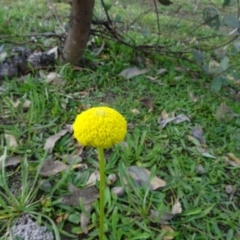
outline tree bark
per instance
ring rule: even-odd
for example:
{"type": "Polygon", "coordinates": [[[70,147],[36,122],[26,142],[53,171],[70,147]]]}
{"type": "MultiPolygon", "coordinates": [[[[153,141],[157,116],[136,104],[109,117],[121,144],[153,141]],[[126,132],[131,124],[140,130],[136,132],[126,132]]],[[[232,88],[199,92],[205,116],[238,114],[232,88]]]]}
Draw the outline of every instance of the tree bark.
{"type": "Polygon", "coordinates": [[[63,62],[68,62],[74,65],[77,65],[82,57],[84,51],[89,37],[92,19],[94,6],[94,0],[73,0],[72,3],[72,7],[70,21],[70,25],[66,41],[65,42],[62,57],[63,62]]]}

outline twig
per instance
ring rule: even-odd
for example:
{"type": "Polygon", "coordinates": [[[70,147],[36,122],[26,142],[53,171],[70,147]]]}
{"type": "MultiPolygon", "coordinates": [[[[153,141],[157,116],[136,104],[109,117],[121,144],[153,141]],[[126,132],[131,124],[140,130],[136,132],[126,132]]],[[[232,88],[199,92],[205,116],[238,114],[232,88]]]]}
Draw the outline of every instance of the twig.
{"type": "Polygon", "coordinates": [[[165,30],[168,26],[169,28],[169,25],[171,22],[176,16],[179,12],[182,7],[183,6],[179,6],[175,14],[172,16],[164,27],[165,30]]]}
{"type": "Polygon", "coordinates": [[[129,25],[130,25],[130,26],[135,24],[135,22],[141,18],[141,17],[145,15],[151,11],[153,10],[151,9],[149,9],[143,12],[137,17],[134,19],[133,20],[129,25]]]}
{"type": "Polygon", "coordinates": [[[103,7],[108,20],[109,24],[112,25],[112,21],[109,16],[108,11],[107,12],[105,4],[103,0],[101,0],[101,3],[103,7]]]}
{"type": "MultiPolygon", "coordinates": [[[[153,0],[154,4],[155,12],[156,12],[157,24],[159,33],[160,33],[160,22],[159,15],[157,7],[156,0],[153,0]]],[[[156,44],[157,45],[158,44],[160,39],[160,35],[158,34],[158,38],[156,44]]]]}

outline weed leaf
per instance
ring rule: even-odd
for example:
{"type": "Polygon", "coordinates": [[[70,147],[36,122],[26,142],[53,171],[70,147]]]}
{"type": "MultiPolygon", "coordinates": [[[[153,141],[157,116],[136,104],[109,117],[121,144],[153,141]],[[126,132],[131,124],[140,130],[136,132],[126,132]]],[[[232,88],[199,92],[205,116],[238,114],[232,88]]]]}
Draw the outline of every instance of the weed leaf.
{"type": "Polygon", "coordinates": [[[201,51],[197,50],[194,50],[192,51],[194,59],[200,64],[203,64],[205,59],[204,55],[201,51]]]}
{"type": "Polygon", "coordinates": [[[217,76],[219,77],[215,77],[212,82],[211,87],[211,88],[213,91],[218,92],[221,88],[223,84],[223,80],[222,76],[217,76]]]}
{"type": "Polygon", "coordinates": [[[239,21],[237,17],[231,14],[228,14],[224,16],[222,20],[222,25],[232,28],[238,28],[239,26],[239,21]]]}

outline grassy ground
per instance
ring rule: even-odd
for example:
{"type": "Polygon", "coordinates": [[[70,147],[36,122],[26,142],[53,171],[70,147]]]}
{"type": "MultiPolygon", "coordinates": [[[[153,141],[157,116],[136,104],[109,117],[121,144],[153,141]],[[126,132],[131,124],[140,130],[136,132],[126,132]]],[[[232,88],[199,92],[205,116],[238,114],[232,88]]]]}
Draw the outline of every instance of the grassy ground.
{"type": "MultiPolygon", "coordinates": [[[[91,148],[84,148],[81,154],[83,164],[87,164],[87,169],[83,168],[74,171],[69,169],[53,176],[43,177],[39,172],[39,166],[48,158],[67,162],[66,154],[74,155],[76,146],[71,134],[67,133],[57,141],[51,154],[44,152],[44,145],[47,139],[72,123],[79,112],[92,106],[106,105],[115,108],[125,116],[129,124],[129,128],[126,139],[127,149],[117,145],[105,153],[108,160],[106,174],[114,173],[120,176],[113,186],[121,186],[125,166],[137,165],[148,169],[167,182],[167,186],[159,190],[150,192],[145,188],[123,186],[127,191],[121,199],[110,195],[110,185],[106,191],[106,239],[175,239],[179,240],[240,239],[240,197],[239,166],[233,166],[226,163],[226,157],[230,152],[240,157],[240,121],[239,117],[226,121],[217,121],[216,110],[223,101],[236,113],[240,114],[239,101],[234,101],[229,88],[224,88],[217,94],[210,90],[211,80],[203,74],[199,75],[197,80],[185,72],[178,71],[178,66],[192,69],[196,67],[186,62],[161,56],[148,56],[154,68],[149,73],[128,80],[118,76],[121,71],[131,66],[136,56],[132,50],[120,45],[107,42],[105,49],[97,60],[92,57],[92,61],[101,62],[96,70],[85,69],[74,72],[70,66],[58,66],[56,70],[62,77],[61,85],[48,83],[40,76],[27,76],[21,79],[5,80],[0,91],[0,152],[3,167],[0,173],[1,194],[0,199],[0,235],[3,239],[7,230],[22,213],[29,213],[37,218],[39,222],[45,224],[71,239],[97,239],[99,202],[95,202],[90,216],[89,233],[85,236],[79,226],[81,206],[74,207],[61,203],[61,196],[69,193],[68,184],[71,183],[80,188],[85,186],[90,175],[98,167],[97,152],[91,148]],[[164,109],[168,112],[187,115],[191,120],[178,124],[170,123],[163,129],[159,128],[158,119],[164,109]],[[165,224],[151,218],[150,210],[158,211],[160,215],[170,211],[177,199],[182,205],[182,212],[165,224]],[[192,127],[201,126],[207,146],[201,146],[190,136],[192,127]],[[11,156],[17,157],[21,163],[15,167],[4,167],[4,159],[11,156]],[[156,76],[156,69],[167,68],[166,75],[156,76]],[[6,134],[13,136],[18,143],[7,142],[4,136],[6,134]],[[151,112],[142,99],[151,101],[153,108],[151,112]],[[30,100],[30,106],[23,107],[25,100],[30,100]],[[201,154],[200,147],[205,149],[209,154],[201,154]],[[18,100],[21,102],[17,107],[12,103],[18,100]],[[156,77],[156,81],[151,81],[150,77],[156,77]],[[43,186],[43,182],[49,184],[43,186]]],[[[20,1],[13,5],[7,3],[0,13],[0,35],[18,35],[62,30],[48,10],[44,4],[31,2],[26,6],[20,1]],[[48,13],[42,16],[42,12],[48,13]]],[[[33,48],[37,46],[53,46],[60,43],[56,40],[40,38],[37,43],[26,40],[25,46],[33,48]]],[[[8,49],[25,39],[16,37],[0,40],[1,44],[5,43],[8,49]]],[[[234,59],[234,64],[239,65],[239,59],[234,59]]],[[[68,18],[57,18],[63,22],[68,18]]],[[[233,86],[231,91],[239,91],[233,86]]]]}

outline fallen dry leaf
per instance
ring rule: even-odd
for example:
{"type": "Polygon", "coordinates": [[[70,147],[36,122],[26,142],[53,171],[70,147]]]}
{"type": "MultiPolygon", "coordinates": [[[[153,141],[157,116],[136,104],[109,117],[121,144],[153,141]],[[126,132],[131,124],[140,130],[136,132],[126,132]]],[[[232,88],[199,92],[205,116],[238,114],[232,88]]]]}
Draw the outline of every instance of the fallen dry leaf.
{"type": "Polygon", "coordinates": [[[135,108],[130,110],[133,114],[137,115],[141,113],[140,112],[138,109],[135,108]]]}
{"type": "Polygon", "coordinates": [[[92,207],[91,205],[87,205],[84,207],[84,211],[81,214],[80,220],[80,224],[82,231],[86,234],[88,234],[88,229],[87,227],[90,221],[90,212],[91,214],[92,207]]]}
{"type": "Polygon", "coordinates": [[[216,156],[215,156],[207,151],[206,151],[202,153],[202,156],[207,158],[216,159],[216,156]]]}
{"type": "Polygon", "coordinates": [[[175,82],[176,81],[180,81],[179,80],[183,79],[183,76],[178,76],[174,77],[175,82]]]}
{"type": "Polygon", "coordinates": [[[63,217],[62,216],[58,216],[55,220],[56,223],[58,224],[62,222],[63,221],[63,217]]]}
{"type": "Polygon", "coordinates": [[[208,73],[211,74],[215,74],[220,72],[221,70],[222,72],[222,69],[220,65],[217,61],[213,60],[210,60],[208,67],[208,73]]]}
{"type": "Polygon", "coordinates": [[[83,146],[79,143],[77,142],[75,145],[75,152],[74,150],[75,155],[76,155],[80,156],[83,152],[84,146],[83,146]]]}
{"type": "Polygon", "coordinates": [[[216,114],[216,118],[218,121],[225,122],[230,122],[234,117],[238,117],[238,114],[234,113],[226,104],[225,102],[222,102],[218,108],[217,107],[216,114]]]}
{"type": "Polygon", "coordinates": [[[73,129],[72,124],[66,124],[64,125],[64,129],[65,129],[69,132],[67,133],[71,133],[69,134],[73,133],[73,129]]]}
{"type": "Polygon", "coordinates": [[[181,204],[178,200],[176,200],[172,208],[171,213],[175,215],[178,214],[182,213],[182,209],[181,204]]]}
{"type": "Polygon", "coordinates": [[[80,112],[90,109],[92,106],[91,104],[82,104],[80,105],[79,105],[77,109],[79,113],[80,112]]]}
{"type": "Polygon", "coordinates": [[[162,224],[161,227],[161,229],[165,230],[166,232],[163,237],[163,240],[170,240],[174,239],[174,238],[173,234],[174,236],[174,231],[170,226],[162,224]]]}
{"type": "Polygon", "coordinates": [[[229,158],[235,162],[239,167],[240,165],[240,159],[236,157],[233,153],[228,153],[229,158]]]}
{"type": "Polygon", "coordinates": [[[190,98],[192,102],[197,102],[198,101],[197,96],[196,98],[191,90],[189,93],[189,98],[190,98]]]}
{"type": "Polygon", "coordinates": [[[0,94],[1,94],[6,91],[5,87],[4,86],[0,86],[0,94]]]}
{"type": "Polygon", "coordinates": [[[131,122],[128,122],[127,127],[129,129],[134,129],[135,128],[135,124],[131,122]]]}
{"type": "Polygon", "coordinates": [[[66,129],[64,129],[60,131],[56,134],[49,137],[46,141],[44,146],[44,150],[48,150],[51,153],[54,147],[56,142],[69,131],[66,129]]]}
{"type": "Polygon", "coordinates": [[[97,188],[95,187],[97,186],[92,186],[81,189],[79,189],[74,186],[71,185],[73,184],[69,184],[69,189],[71,193],[66,195],[62,196],[62,203],[71,206],[79,206],[80,202],[85,206],[86,205],[91,204],[99,197],[99,193],[97,188]]]}
{"type": "Polygon", "coordinates": [[[178,124],[185,121],[189,121],[190,123],[190,120],[187,116],[183,114],[178,114],[180,115],[177,115],[173,121],[174,123],[178,124]]]}
{"type": "Polygon", "coordinates": [[[105,44],[105,41],[103,41],[101,46],[98,48],[94,50],[96,51],[94,51],[96,56],[99,56],[104,48],[105,44]]]}
{"type": "Polygon", "coordinates": [[[18,144],[15,137],[13,135],[9,134],[4,134],[4,136],[8,146],[14,148],[18,147],[18,144]]]}
{"type": "Polygon", "coordinates": [[[14,108],[16,108],[21,104],[22,104],[22,108],[26,110],[30,107],[31,103],[31,101],[26,99],[25,101],[24,99],[24,103],[22,100],[18,100],[14,102],[12,102],[14,108]]]}
{"type": "Polygon", "coordinates": [[[67,98],[61,100],[61,105],[62,109],[66,110],[68,102],[69,102],[69,99],[67,98]]]}
{"type": "Polygon", "coordinates": [[[146,68],[142,69],[138,69],[137,67],[132,67],[128,68],[122,71],[118,76],[121,76],[127,79],[128,79],[144,74],[150,71],[151,70],[146,68]]]}
{"type": "Polygon", "coordinates": [[[175,117],[175,113],[174,112],[168,113],[167,112],[165,109],[161,112],[161,118],[164,119],[174,118],[175,117]]]}
{"type": "Polygon", "coordinates": [[[175,214],[173,214],[170,212],[166,212],[162,213],[161,211],[157,210],[152,210],[151,208],[150,213],[150,217],[153,222],[155,222],[163,224],[168,224],[168,221],[174,218],[175,214]]]}
{"type": "Polygon", "coordinates": [[[166,125],[174,120],[175,118],[174,112],[170,113],[167,113],[165,109],[161,112],[160,118],[159,116],[158,121],[158,122],[160,126],[162,129],[165,128],[166,125]]]}
{"type": "Polygon", "coordinates": [[[171,212],[162,212],[159,210],[150,210],[150,218],[151,218],[153,222],[157,222],[163,224],[168,224],[168,221],[172,219],[178,214],[182,213],[182,209],[181,204],[177,199],[173,206],[171,212]]]}
{"type": "Polygon", "coordinates": [[[163,86],[165,84],[160,81],[161,80],[156,80],[159,78],[157,77],[146,76],[146,78],[150,80],[150,81],[155,83],[159,85],[159,86],[163,86]]]}
{"type": "Polygon", "coordinates": [[[56,45],[56,47],[54,47],[50,49],[47,51],[47,55],[52,55],[56,61],[57,58],[58,60],[59,54],[59,49],[56,45]]]}
{"type": "Polygon", "coordinates": [[[7,58],[8,54],[5,52],[1,52],[2,49],[1,48],[3,45],[0,46],[0,63],[2,64],[7,58]]]}
{"type": "Polygon", "coordinates": [[[72,170],[77,169],[85,170],[89,168],[88,167],[87,164],[77,163],[79,164],[76,164],[72,166],[72,170]]]}
{"type": "Polygon", "coordinates": [[[22,106],[23,109],[28,109],[30,107],[31,103],[31,101],[29,100],[25,100],[22,106]]]}
{"type": "Polygon", "coordinates": [[[82,162],[82,157],[78,155],[76,155],[66,154],[61,157],[61,158],[66,160],[68,164],[72,164],[74,161],[74,163],[78,163],[82,162]]]}
{"type": "MultiPolygon", "coordinates": [[[[12,156],[11,157],[7,157],[5,161],[5,167],[10,166],[14,166],[20,163],[21,162],[19,158],[12,156]]],[[[2,169],[2,165],[5,157],[4,155],[0,157],[0,169],[2,169]]]]}
{"type": "Polygon", "coordinates": [[[192,136],[188,135],[187,134],[187,139],[196,146],[201,146],[201,142],[200,144],[199,140],[192,136]]]}
{"type": "Polygon", "coordinates": [[[206,142],[203,136],[203,130],[201,126],[195,126],[197,127],[193,127],[191,130],[191,135],[195,138],[201,143],[199,144],[205,145],[206,143],[206,142]]]}
{"type": "Polygon", "coordinates": [[[153,110],[153,105],[151,100],[147,98],[142,98],[144,99],[141,99],[142,104],[148,108],[149,110],[149,112],[153,110]]]}
{"type": "Polygon", "coordinates": [[[49,160],[45,160],[45,161],[40,171],[40,175],[47,177],[55,175],[61,172],[66,170],[68,167],[67,165],[62,162],[57,160],[55,161],[49,160]]]}
{"type": "Polygon", "coordinates": [[[161,75],[167,72],[167,69],[165,68],[160,68],[162,69],[158,69],[156,72],[157,75],[161,75]]]}
{"type": "Polygon", "coordinates": [[[240,167],[236,162],[229,160],[229,158],[225,157],[224,160],[225,158],[225,163],[231,166],[236,167],[240,167]]]}
{"type": "Polygon", "coordinates": [[[205,168],[201,165],[196,165],[195,168],[195,170],[198,175],[202,175],[206,173],[206,172],[205,168]]]}
{"type": "Polygon", "coordinates": [[[63,213],[56,215],[58,216],[55,221],[57,222],[55,223],[59,223],[62,222],[62,221],[67,219],[69,215],[68,213],[63,213]]]}
{"type": "MultiPolygon", "coordinates": [[[[136,182],[139,186],[146,185],[148,185],[149,184],[151,172],[148,170],[144,168],[142,168],[135,166],[131,166],[127,168],[130,177],[131,176],[136,182]]],[[[151,180],[150,186],[150,190],[155,190],[160,188],[166,186],[166,182],[165,181],[161,179],[156,176],[154,176],[151,180]]]]}
{"type": "Polygon", "coordinates": [[[99,181],[100,179],[100,174],[98,170],[95,170],[90,176],[86,184],[88,186],[96,185],[96,181],[99,181]]]}
{"type": "Polygon", "coordinates": [[[236,188],[234,186],[230,185],[226,185],[225,188],[226,193],[231,194],[235,192],[236,190],[236,188]]]}
{"type": "Polygon", "coordinates": [[[68,185],[68,190],[72,193],[76,191],[76,192],[80,190],[79,188],[70,183],[68,185]]]}
{"type": "Polygon", "coordinates": [[[64,81],[63,83],[63,79],[61,75],[55,72],[50,72],[46,77],[46,82],[48,83],[52,83],[54,85],[63,85],[64,81]]]}
{"type": "Polygon", "coordinates": [[[90,90],[88,91],[82,91],[78,92],[78,96],[79,95],[81,99],[83,99],[88,96],[89,96],[90,92],[90,90]]]}
{"type": "Polygon", "coordinates": [[[158,118],[158,122],[161,128],[163,129],[168,123],[172,122],[176,124],[178,124],[185,121],[190,121],[190,120],[187,116],[183,114],[178,114],[180,115],[175,116],[174,112],[170,113],[167,113],[166,110],[163,110],[161,113],[160,117],[158,118]]]}
{"type": "Polygon", "coordinates": [[[216,158],[216,157],[208,151],[211,151],[209,150],[205,147],[199,146],[196,147],[196,148],[199,153],[203,156],[207,158],[217,159],[216,158]]]}

